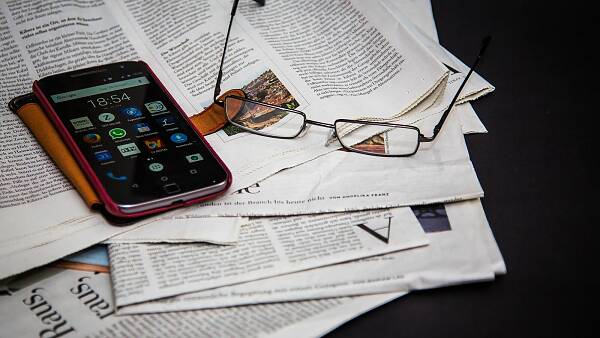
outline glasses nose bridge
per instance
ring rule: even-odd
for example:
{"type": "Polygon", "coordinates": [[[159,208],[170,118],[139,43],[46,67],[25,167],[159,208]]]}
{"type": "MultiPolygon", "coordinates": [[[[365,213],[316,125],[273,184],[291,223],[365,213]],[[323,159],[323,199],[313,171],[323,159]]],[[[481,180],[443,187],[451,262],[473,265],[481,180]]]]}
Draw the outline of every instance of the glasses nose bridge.
{"type": "Polygon", "coordinates": [[[334,129],[335,131],[335,126],[332,124],[327,123],[313,120],[307,119],[306,118],[305,124],[308,125],[315,125],[327,128],[334,129]]]}
{"type": "MultiPolygon", "coordinates": [[[[325,141],[325,146],[327,146],[331,144],[336,140],[337,140],[337,135],[335,127],[335,125],[333,124],[323,122],[307,119],[305,121],[305,129],[309,129],[310,125],[314,125],[327,128],[330,129],[330,134],[329,132],[325,141]]],[[[302,131],[301,135],[305,135],[305,131],[302,131]]]]}

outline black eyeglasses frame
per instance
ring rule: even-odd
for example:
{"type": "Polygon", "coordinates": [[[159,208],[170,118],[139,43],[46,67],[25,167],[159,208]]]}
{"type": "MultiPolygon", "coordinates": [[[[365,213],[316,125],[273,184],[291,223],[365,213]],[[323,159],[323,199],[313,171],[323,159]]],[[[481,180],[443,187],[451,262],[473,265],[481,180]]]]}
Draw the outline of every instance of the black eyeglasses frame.
{"type": "Polygon", "coordinates": [[[384,157],[401,157],[412,156],[418,151],[422,135],[421,134],[419,128],[411,125],[395,124],[397,123],[369,121],[346,119],[338,119],[332,124],[308,119],[304,112],[279,106],[234,95],[230,95],[224,98],[225,107],[227,104],[227,99],[236,99],[238,100],[269,107],[275,109],[284,111],[302,116],[303,121],[302,126],[297,133],[291,136],[281,136],[264,133],[244,126],[234,121],[226,114],[229,122],[237,127],[247,131],[261,136],[279,139],[292,139],[296,138],[304,132],[308,125],[314,125],[327,128],[334,130],[334,135],[338,140],[341,146],[348,151],[360,153],[368,155],[384,157]],[[394,128],[401,128],[415,130],[419,136],[415,150],[412,153],[393,155],[367,152],[347,146],[339,137],[337,132],[338,128],[337,125],[342,123],[349,123],[367,125],[373,125],[394,128]]]}

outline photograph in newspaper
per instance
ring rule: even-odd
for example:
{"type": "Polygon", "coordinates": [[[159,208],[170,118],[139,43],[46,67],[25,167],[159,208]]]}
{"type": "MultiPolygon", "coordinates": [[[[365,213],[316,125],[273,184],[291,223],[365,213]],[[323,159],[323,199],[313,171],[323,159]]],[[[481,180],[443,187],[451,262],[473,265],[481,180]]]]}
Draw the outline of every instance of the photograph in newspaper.
{"type": "MultiPolygon", "coordinates": [[[[246,95],[246,98],[290,109],[294,109],[300,106],[298,102],[289,91],[271,70],[269,69],[264,71],[261,75],[241,88],[246,95]]],[[[275,124],[279,122],[285,115],[282,110],[274,112],[274,109],[265,110],[258,106],[255,109],[249,109],[241,111],[235,116],[231,117],[237,122],[254,130],[260,130],[275,124]]],[[[230,123],[221,130],[228,136],[232,136],[244,131],[244,130],[230,123]]]]}

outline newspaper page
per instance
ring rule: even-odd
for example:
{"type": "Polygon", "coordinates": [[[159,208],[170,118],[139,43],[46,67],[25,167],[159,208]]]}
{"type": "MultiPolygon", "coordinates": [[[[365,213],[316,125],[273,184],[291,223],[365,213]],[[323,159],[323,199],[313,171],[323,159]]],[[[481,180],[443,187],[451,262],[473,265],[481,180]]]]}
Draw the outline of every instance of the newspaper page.
{"type": "Polygon", "coordinates": [[[430,241],[428,246],[300,272],[261,280],[158,300],[119,308],[118,314],[148,313],[233,306],[262,303],[301,300],[354,295],[417,290],[493,279],[496,274],[505,274],[506,268],[480,203],[478,199],[442,205],[412,207],[430,241]]]}
{"type": "Polygon", "coordinates": [[[203,244],[179,244],[175,245],[159,244],[109,244],[110,265],[116,304],[118,307],[180,294],[259,279],[380,254],[426,245],[425,233],[408,207],[391,211],[383,210],[341,214],[330,214],[294,217],[257,219],[241,228],[238,245],[226,247],[203,244]]]}
{"type": "Polygon", "coordinates": [[[321,336],[342,324],[374,308],[401,296],[405,293],[336,298],[319,300],[239,307],[235,308],[146,315],[116,316],[108,275],[65,270],[29,284],[9,295],[0,297],[0,316],[3,320],[3,324],[0,328],[0,336],[15,337],[169,337],[290,337],[296,336],[315,337],[321,336]]]}

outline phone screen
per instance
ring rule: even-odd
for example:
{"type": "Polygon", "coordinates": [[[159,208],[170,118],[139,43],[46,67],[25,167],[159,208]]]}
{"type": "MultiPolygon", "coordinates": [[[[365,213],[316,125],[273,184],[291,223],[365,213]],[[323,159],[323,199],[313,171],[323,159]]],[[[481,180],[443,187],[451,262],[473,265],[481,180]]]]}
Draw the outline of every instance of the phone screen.
{"type": "Polygon", "coordinates": [[[204,188],[221,184],[227,179],[227,174],[169,98],[155,82],[145,66],[137,62],[125,62],[57,75],[40,80],[40,87],[109,195],[117,204],[124,205],[138,204],[166,197],[189,193],[204,188]]]}

